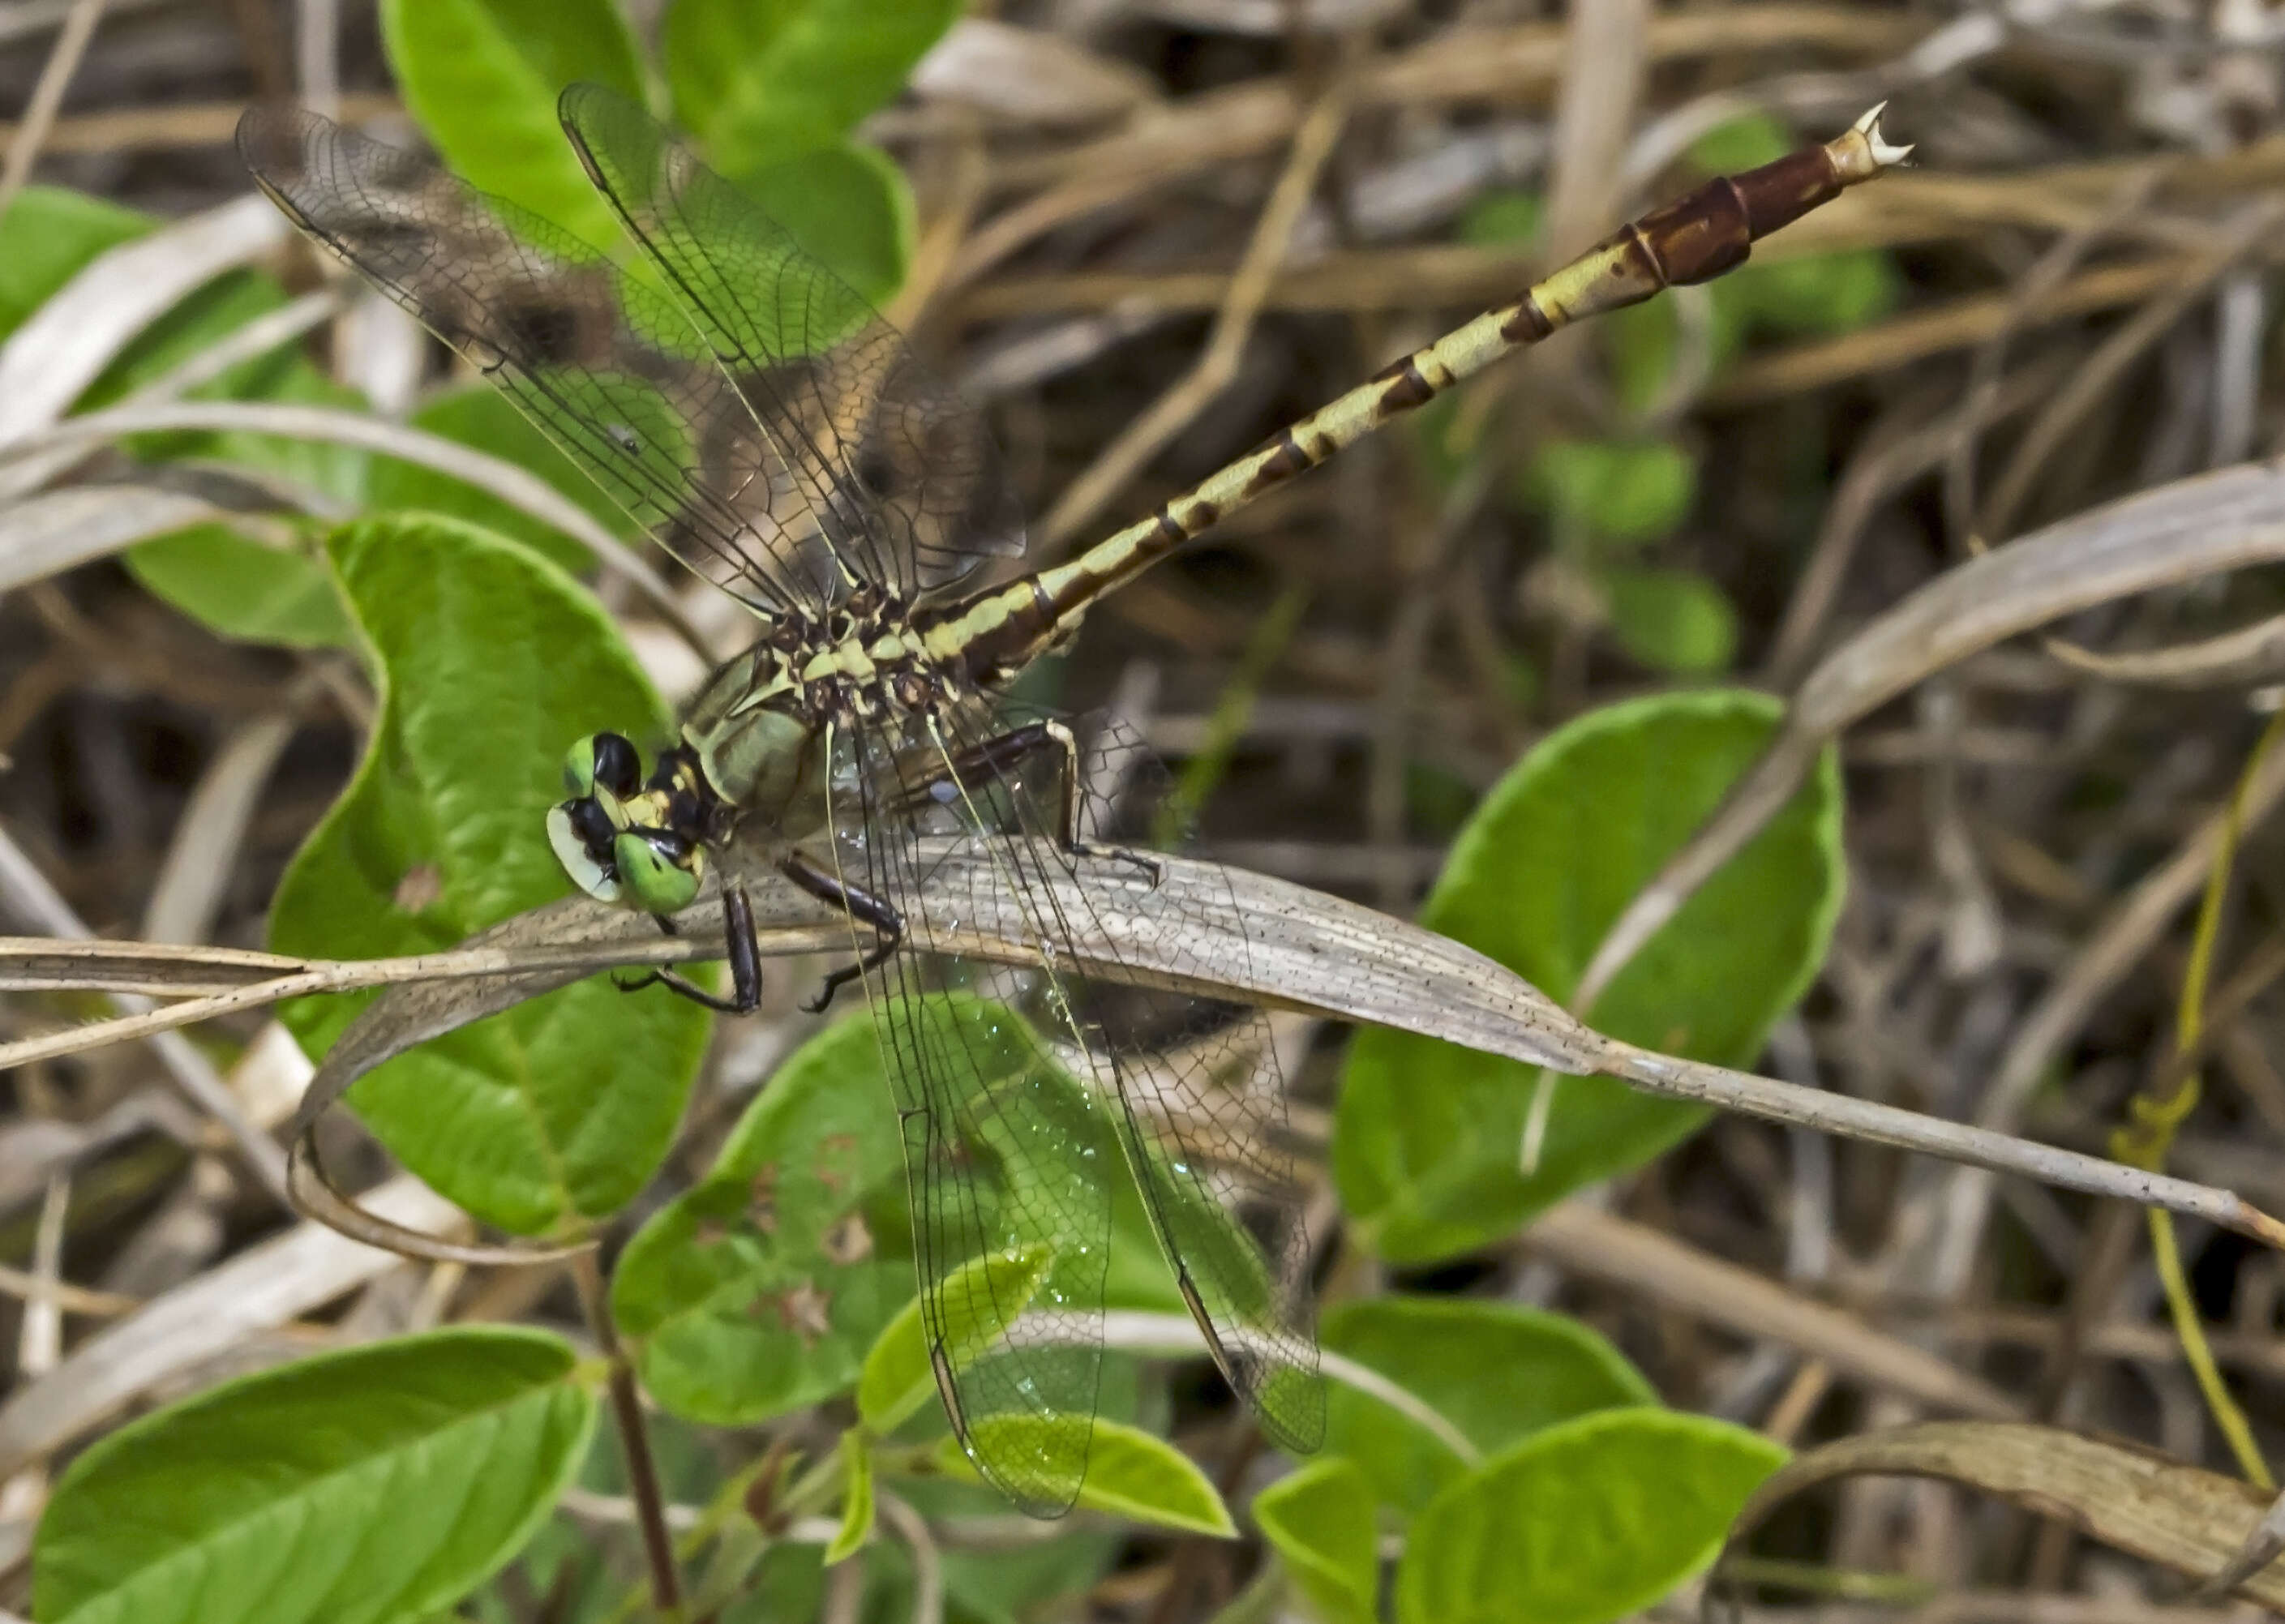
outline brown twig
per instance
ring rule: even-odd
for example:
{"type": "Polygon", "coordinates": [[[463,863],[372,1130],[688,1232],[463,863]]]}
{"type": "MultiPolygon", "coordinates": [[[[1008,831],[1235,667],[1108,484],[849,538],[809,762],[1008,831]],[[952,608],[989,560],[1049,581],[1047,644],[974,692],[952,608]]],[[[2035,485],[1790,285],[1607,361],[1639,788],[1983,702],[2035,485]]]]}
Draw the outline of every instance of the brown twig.
{"type": "Polygon", "coordinates": [[[22,120],[9,134],[5,161],[0,161],[0,219],[4,219],[16,196],[27,180],[105,8],[105,0],[75,0],[44,64],[22,120]]]}
{"type": "Polygon", "coordinates": [[[666,1501],[657,1472],[632,1365],[619,1342],[604,1283],[593,1251],[579,1252],[571,1261],[572,1274],[591,1334],[609,1367],[608,1387],[648,1569],[654,1606],[668,1620],[679,1619],[681,1607],[681,1586],[666,1514],[666,1501]]]}

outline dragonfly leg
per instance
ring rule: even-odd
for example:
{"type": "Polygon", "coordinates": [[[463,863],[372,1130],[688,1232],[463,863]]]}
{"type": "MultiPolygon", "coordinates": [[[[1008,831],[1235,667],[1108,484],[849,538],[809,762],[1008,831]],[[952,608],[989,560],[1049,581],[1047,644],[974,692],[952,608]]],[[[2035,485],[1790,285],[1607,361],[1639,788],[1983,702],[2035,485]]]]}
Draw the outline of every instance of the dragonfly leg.
{"type": "MultiPolygon", "coordinates": [[[[655,969],[632,981],[616,983],[623,992],[632,992],[656,984],[717,1012],[741,1016],[752,1013],[761,1001],[758,940],[749,898],[742,883],[732,883],[724,888],[726,944],[725,956],[732,969],[734,995],[725,1000],[670,969],[655,969]]],[[[671,937],[679,934],[669,918],[654,915],[661,929],[671,937]]]]}
{"type": "Polygon", "coordinates": [[[1135,867],[1147,875],[1153,890],[1163,881],[1161,865],[1147,856],[1120,847],[1098,845],[1081,836],[1082,778],[1079,744],[1068,726],[1058,720],[1037,725],[1058,752],[1057,771],[1060,801],[1060,842],[1065,851],[1074,855],[1108,859],[1135,867]]]}
{"type": "Polygon", "coordinates": [[[817,999],[803,1007],[809,1013],[822,1013],[842,986],[861,978],[883,964],[903,943],[905,932],[903,918],[889,902],[844,881],[797,851],[789,852],[779,862],[780,872],[806,893],[847,913],[853,920],[873,928],[880,938],[876,945],[854,964],[830,971],[817,999]]]}
{"type": "Polygon", "coordinates": [[[1057,841],[1065,851],[1080,856],[1108,858],[1143,870],[1155,889],[1164,875],[1159,865],[1147,857],[1117,847],[1100,846],[1084,839],[1081,833],[1082,800],[1079,744],[1068,726],[1057,719],[1026,724],[978,743],[952,759],[950,776],[926,784],[913,800],[950,801],[955,787],[987,779],[1006,777],[1030,757],[1045,753],[1055,755],[1059,799],[1057,841]]]}

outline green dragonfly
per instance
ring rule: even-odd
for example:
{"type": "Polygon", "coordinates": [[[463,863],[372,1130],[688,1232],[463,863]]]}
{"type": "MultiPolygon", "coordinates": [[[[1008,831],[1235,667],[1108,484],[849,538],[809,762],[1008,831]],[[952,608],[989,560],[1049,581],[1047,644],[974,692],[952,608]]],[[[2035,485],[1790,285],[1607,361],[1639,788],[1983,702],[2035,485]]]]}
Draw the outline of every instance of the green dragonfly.
{"type": "Polygon", "coordinates": [[[1739,263],[1754,240],[1901,160],[1871,114],[1835,141],[1701,187],[1274,437],[1258,451],[1072,560],[1003,578],[1025,552],[1022,512],[987,430],[864,300],[632,101],[591,84],[561,95],[562,129],[636,250],[606,254],[409,154],[303,113],[257,108],[240,123],[238,147],[262,187],[295,222],[471,361],[658,542],[757,617],[753,645],[714,672],[656,759],[608,732],[576,743],[547,834],[569,877],[589,895],[671,922],[713,870],[725,906],[732,993],[724,999],[669,970],[646,977],[714,1008],[749,1013],[759,1000],[758,949],[747,886],[773,872],[846,916],[851,958],[827,976],[816,1008],[854,983],[868,1000],[904,1133],[919,1295],[944,1408],[978,1471],[1031,1512],[1060,1512],[1080,1491],[1095,1412],[1114,1193],[1133,1190],[1217,1367],[1278,1445],[1306,1453],[1323,1433],[1301,1174],[1285,1129],[1284,1085],[1263,1012],[1119,974],[1118,934],[1090,903],[1079,859],[1117,859],[1121,930],[1183,931],[1182,903],[1158,902],[1153,860],[1123,843],[1127,748],[1083,743],[1065,720],[1009,705],[1011,680],[1071,636],[1086,608],[1242,505],[1509,352],[1570,323],[1739,263]],[[968,914],[1009,914],[1023,935],[1020,969],[935,951],[968,914]],[[947,849],[993,893],[967,909],[940,882],[947,849]],[[993,1263],[1045,1254],[1045,1274],[993,1263]]]}

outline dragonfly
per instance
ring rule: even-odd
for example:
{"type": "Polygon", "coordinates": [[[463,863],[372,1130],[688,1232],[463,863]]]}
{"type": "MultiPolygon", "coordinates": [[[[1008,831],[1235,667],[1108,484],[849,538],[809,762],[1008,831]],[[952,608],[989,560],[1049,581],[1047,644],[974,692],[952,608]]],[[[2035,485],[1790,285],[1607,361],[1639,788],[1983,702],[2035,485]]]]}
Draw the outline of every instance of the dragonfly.
{"type": "Polygon", "coordinates": [[[726,997],[667,969],[643,977],[718,1010],[749,1014],[760,1001],[759,950],[749,888],[774,875],[847,919],[851,946],[811,1006],[854,984],[868,1001],[901,1129],[922,1319],[946,1416],[976,1470],[1028,1512],[1054,1516],[1080,1494],[1098,1404],[1113,1206],[1137,1199],[1174,1285],[1223,1377],[1279,1447],[1307,1454],[1321,1440],[1324,1408],[1310,1307],[1307,1181],[1285,1126],[1284,1086],[1263,1010],[1125,974],[1100,876],[1119,873],[1121,929],[1180,932],[1196,902],[1159,901],[1153,859],[1121,840],[1119,773],[1062,717],[1015,706],[1009,688],[1036,659],[1067,644],[1086,610],[1232,512],[1511,353],[1579,320],[1729,270],[1763,236],[1904,159],[1871,112],[1833,141],[1711,183],[1630,223],[1588,253],[1273,436],[1259,449],[1076,556],[1026,569],[1024,513],[985,425],[860,294],[634,101],[584,83],[560,97],[561,129],[628,240],[606,251],[462,182],[433,161],[290,108],[250,110],[237,145],[256,182],[297,225],[470,361],[669,553],[744,606],[758,624],[750,647],[714,671],[654,759],[607,731],[572,744],[546,834],[569,877],[589,896],[672,922],[712,877],[724,902],[726,997]],[[970,913],[1021,921],[1014,967],[936,951],[970,913]],[[939,883],[950,850],[989,899],[939,883]]]}

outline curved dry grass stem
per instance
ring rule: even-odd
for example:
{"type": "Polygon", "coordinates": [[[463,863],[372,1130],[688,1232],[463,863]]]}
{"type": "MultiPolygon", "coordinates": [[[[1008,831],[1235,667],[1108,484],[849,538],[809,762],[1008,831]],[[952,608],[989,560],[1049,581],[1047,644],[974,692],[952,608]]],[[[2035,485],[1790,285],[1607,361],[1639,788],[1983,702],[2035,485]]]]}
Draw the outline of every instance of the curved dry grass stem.
{"type": "MultiPolygon", "coordinates": [[[[1643,1050],[1593,1032],[1504,967],[1448,938],[1368,908],[1269,877],[1190,859],[1159,858],[1157,886],[1116,858],[1089,859],[1056,883],[1085,890],[1064,900],[1068,915],[1097,920],[1101,935],[1075,943],[1080,970],[1355,1023],[1386,1025],[1567,1073],[1613,1075],[1646,1091],[2197,1216],[2270,1244],[2285,1244],[2285,1226],[2228,1192],[1886,1105],[1643,1050]]],[[[288,1131],[296,1145],[357,1079],[399,1052],[610,964],[657,964],[718,954],[723,930],[719,901],[704,901],[681,917],[682,938],[663,938],[648,918],[577,898],[517,917],[451,953],[357,965],[311,965],[219,995],[236,1008],[294,992],[401,982],[357,1018],[333,1047],[288,1131]]],[[[931,843],[923,865],[930,883],[970,905],[961,926],[914,941],[913,947],[1002,962],[1030,962],[1029,936],[1013,903],[978,910],[975,899],[995,896],[976,855],[947,841],[931,843]]],[[[774,875],[749,879],[763,952],[814,951],[845,937],[845,922],[774,875]]],[[[531,1262],[530,1247],[432,1247],[427,1236],[365,1226],[358,1236],[413,1255],[461,1262],[531,1262]]],[[[69,972],[54,943],[0,944],[0,971],[15,946],[19,965],[43,963],[51,986],[69,972]]],[[[339,1219],[335,1192],[297,1155],[295,1188],[339,1219]]],[[[180,959],[151,950],[146,961],[114,944],[113,967],[142,975],[180,959]]],[[[237,954],[212,963],[249,976],[263,966],[237,954]]],[[[114,1022],[94,1030],[100,1038],[143,1029],[114,1022]]]]}
{"type": "Polygon", "coordinates": [[[2164,648],[2115,654],[2099,653],[2057,637],[2042,639],[2044,652],[2062,663],[2109,681],[2177,688],[2242,688],[2285,678],[2285,615],[2278,615],[2214,638],[2164,648]]]}
{"type": "Polygon", "coordinates": [[[1582,977],[1576,1001],[1587,1008],[1621,968],[1703,883],[1750,841],[1793,794],[1820,752],[1844,728],[1929,676],[2000,641],[2081,609],[2162,586],[2285,558],[2285,465],[2250,464],[2176,482],[2068,519],[1954,567],[1881,614],[1818,663],[1794,696],[1778,737],[1683,851],[1668,862],[1614,923],[1582,977]]]}
{"type": "Polygon", "coordinates": [[[1976,532],[1987,539],[2006,534],[2029,499],[2040,472],[2092,413],[2111,397],[2131,367],[2275,231],[2285,208],[2273,200],[2246,205],[2211,251],[2186,265],[2183,274],[2086,355],[2066,384],[2051,396],[2012,451],[1979,515],[1976,532]]]}
{"type": "Polygon", "coordinates": [[[330,408],[225,402],[194,402],[121,408],[76,417],[6,446],[0,467],[8,459],[99,443],[133,434],[181,430],[236,431],[354,446],[429,467],[475,487],[563,532],[590,550],[602,567],[622,576],[647,599],[664,621],[705,662],[714,658],[710,644],[690,622],[664,580],[583,507],[526,469],[439,436],[368,415],[330,408]]]}

